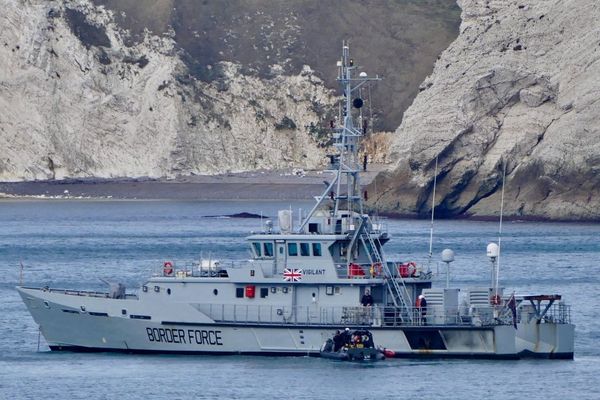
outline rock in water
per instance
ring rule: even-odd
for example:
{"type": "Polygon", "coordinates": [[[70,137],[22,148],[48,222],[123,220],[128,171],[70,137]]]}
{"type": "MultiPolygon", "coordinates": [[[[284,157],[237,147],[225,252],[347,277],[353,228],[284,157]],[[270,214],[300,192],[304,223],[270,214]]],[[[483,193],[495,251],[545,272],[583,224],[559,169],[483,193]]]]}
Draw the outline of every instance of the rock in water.
{"type": "Polygon", "coordinates": [[[439,58],[432,74],[421,84],[420,93],[405,114],[402,124],[396,132],[393,144],[394,169],[379,176],[371,186],[379,192],[371,201],[377,208],[400,214],[425,215],[430,214],[435,158],[440,157],[436,200],[438,216],[468,215],[489,216],[499,214],[502,171],[506,163],[505,215],[559,219],[600,219],[600,79],[600,4],[597,0],[521,1],[458,0],[463,12],[459,36],[439,58]]]}

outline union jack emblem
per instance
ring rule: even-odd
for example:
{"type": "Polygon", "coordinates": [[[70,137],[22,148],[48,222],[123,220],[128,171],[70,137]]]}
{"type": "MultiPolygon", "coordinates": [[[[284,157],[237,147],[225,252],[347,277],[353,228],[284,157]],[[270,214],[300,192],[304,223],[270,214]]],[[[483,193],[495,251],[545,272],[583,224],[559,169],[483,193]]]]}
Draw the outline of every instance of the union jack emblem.
{"type": "Polygon", "coordinates": [[[293,269],[286,268],[283,272],[283,279],[288,282],[296,282],[301,280],[303,273],[302,269],[293,269]]]}

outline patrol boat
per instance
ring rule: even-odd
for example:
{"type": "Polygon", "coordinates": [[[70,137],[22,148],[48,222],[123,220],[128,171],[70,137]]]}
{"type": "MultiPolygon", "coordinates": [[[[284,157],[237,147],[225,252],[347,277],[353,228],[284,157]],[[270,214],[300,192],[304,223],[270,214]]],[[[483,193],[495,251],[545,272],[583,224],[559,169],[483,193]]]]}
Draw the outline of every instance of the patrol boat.
{"type": "MultiPolygon", "coordinates": [[[[331,124],[337,154],[330,159],[331,180],[312,208],[296,227],[290,209],[278,212],[278,227],[264,223],[262,231],[246,237],[253,257],[249,260],[226,261],[203,260],[193,270],[179,269],[172,262],[165,262],[161,272],[150,277],[136,292],[128,293],[123,285],[115,285],[107,292],[45,288],[17,287],[19,293],[52,350],[278,355],[318,355],[322,344],[339,329],[370,330],[374,341],[396,357],[419,357],[516,358],[528,356],[572,359],[574,350],[574,326],[570,321],[570,308],[558,294],[506,295],[493,279],[488,287],[468,288],[432,287],[432,272],[415,264],[387,260],[383,247],[390,239],[383,220],[370,216],[363,208],[360,181],[359,141],[365,130],[357,118],[364,101],[359,97],[361,86],[380,79],[359,71],[350,56],[348,44],[344,44],[337,69],[343,96],[338,126],[331,124]],[[420,295],[425,297],[427,305],[413,306],[420,295]],[[370,299],[360,302],[368,289],[370,299]]],[[[488,251],[493,263],[498,255],[498,246],[490,245],[488,251]]],[[[444,261],[452,262],[452,252],[445,251],[444,261]]]]}

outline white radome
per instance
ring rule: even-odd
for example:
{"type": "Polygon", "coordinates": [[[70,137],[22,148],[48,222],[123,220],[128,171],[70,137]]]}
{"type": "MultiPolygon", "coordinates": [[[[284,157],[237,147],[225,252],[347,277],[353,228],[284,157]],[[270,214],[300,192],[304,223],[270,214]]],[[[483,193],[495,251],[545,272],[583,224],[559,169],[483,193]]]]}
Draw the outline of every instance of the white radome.
{"type": "Polygon", "coordinates": [[[487,256],[491,258],[497,258],[499,254],[499,246],[495,243],[489,243],[487,247],[487,256]]]}
{"type": "Polygon", "coordinates": [[[454,257],[455,255],[453,250],[449,249],[444,249],[441,254],[442,260],[443,262],[448,263],[452,262],[454,261],[454,257]]]}

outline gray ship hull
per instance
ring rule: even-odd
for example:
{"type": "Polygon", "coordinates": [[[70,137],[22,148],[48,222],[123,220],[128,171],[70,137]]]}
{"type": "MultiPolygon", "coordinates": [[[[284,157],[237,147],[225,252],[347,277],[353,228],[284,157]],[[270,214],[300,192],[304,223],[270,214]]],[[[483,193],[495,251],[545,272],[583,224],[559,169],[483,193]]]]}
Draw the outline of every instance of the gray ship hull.
{"type": "MultiPolygon", "coordinates": [[[[47,342],[52,350],[93,351],[141,353],[281,355],[286,356],[317,356],[324,341],[344,326],[229,323],[215,322],[195,309],[184,304],[165,304],[163,310],[152,304],[152,315],[138,299],[114,299],[79,296],[27,288],[18,288],[19,292],[47,342]]],[[[572,342],[574,327],[569,324],[519,324],[518,330],[506,325],[480,327],[464,326],[370,327],[375,343],[394,352],[396,357],[443,357],[499,359],[514,359],[526,356],[557,358],[573,358],[572,342]]]]}

